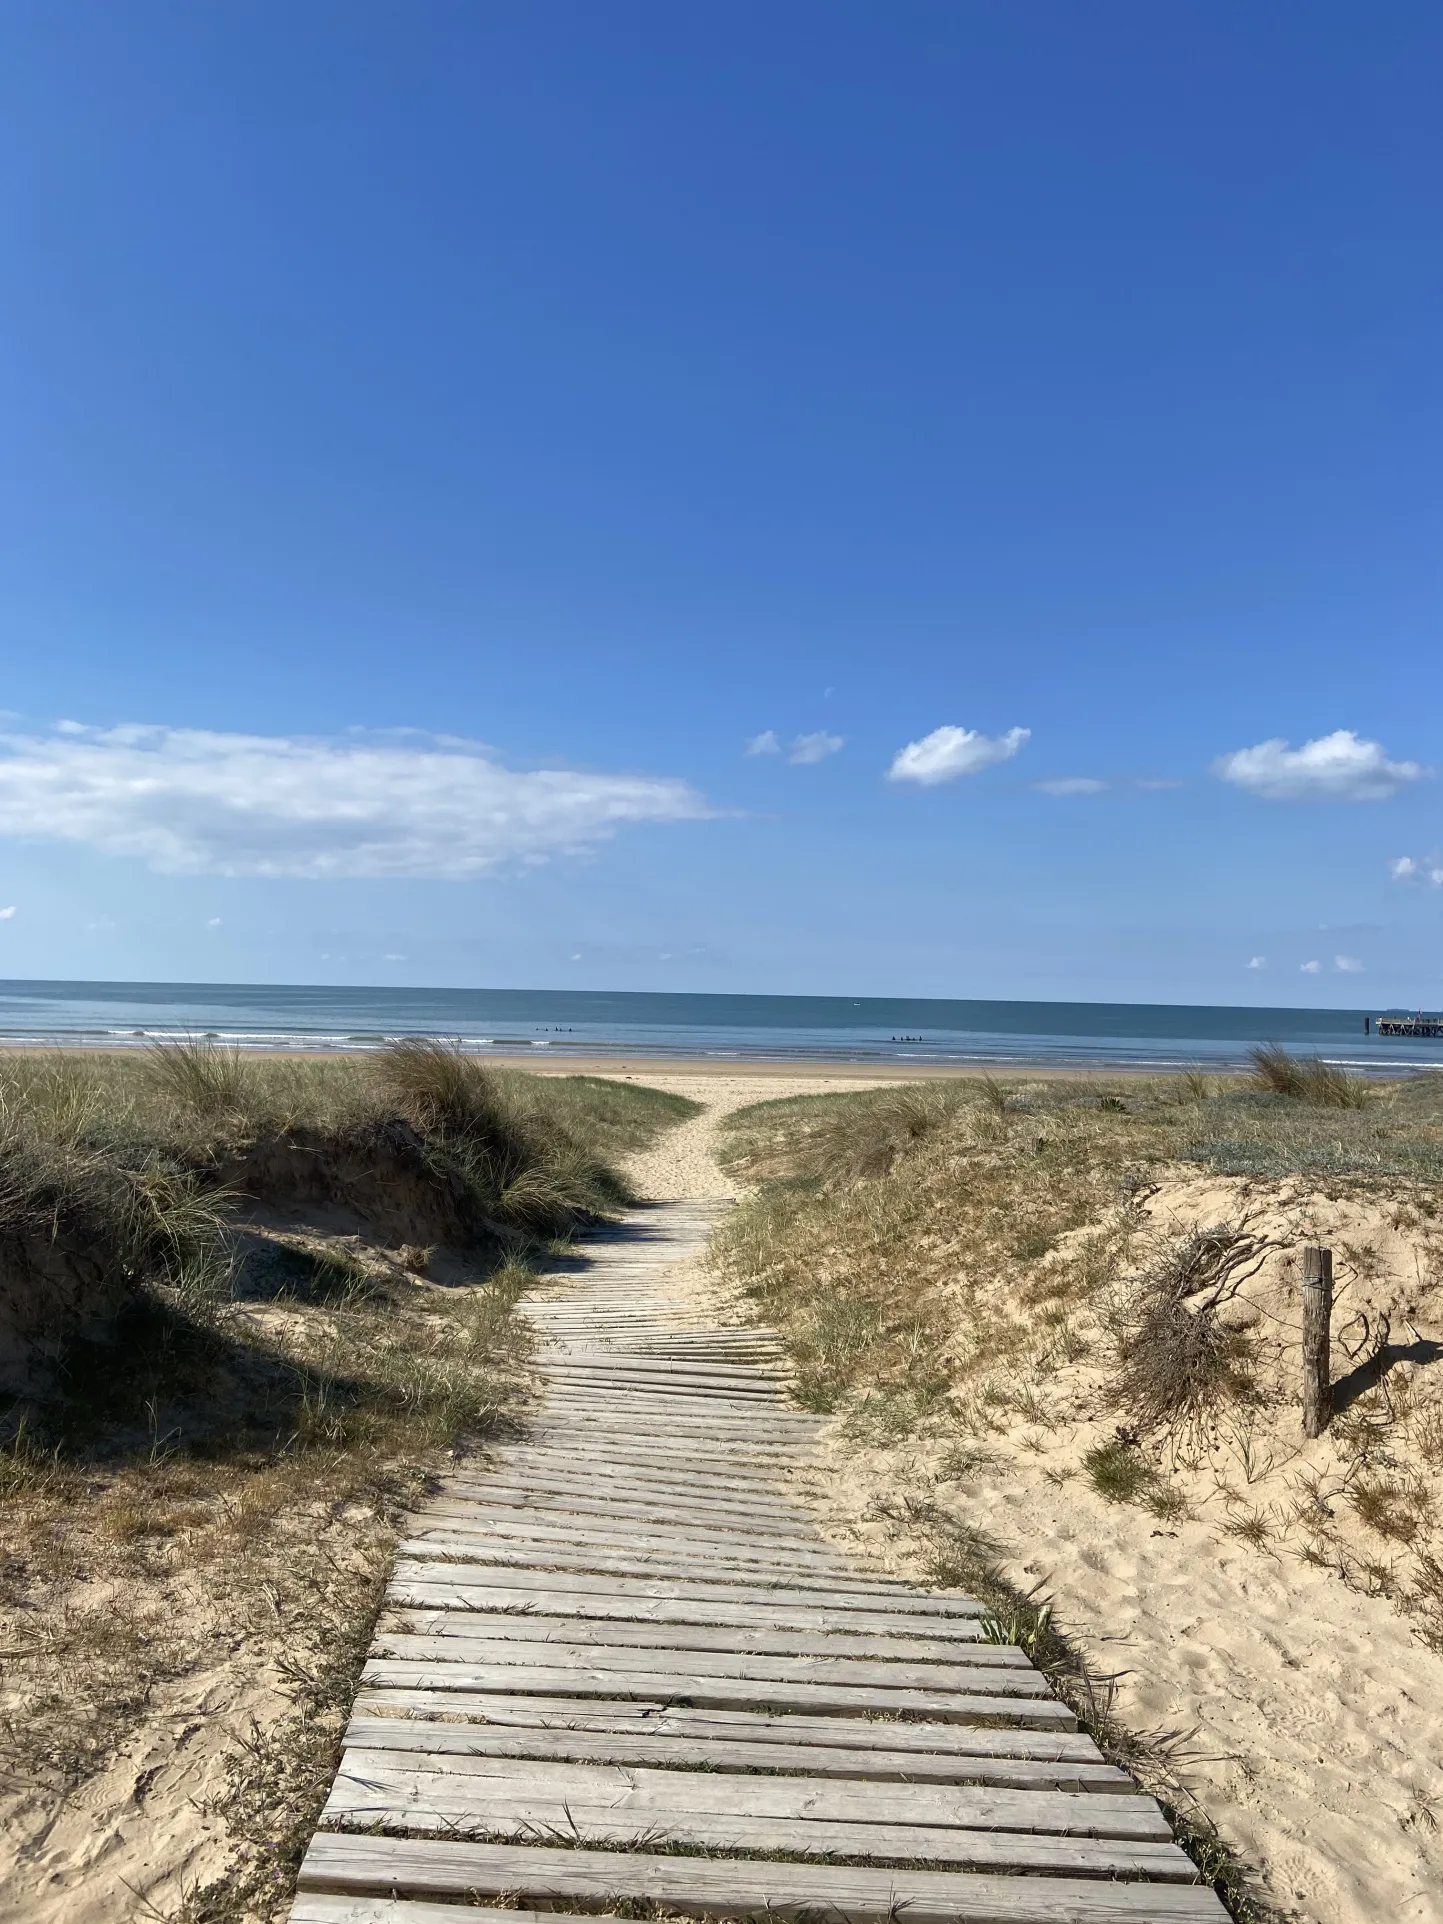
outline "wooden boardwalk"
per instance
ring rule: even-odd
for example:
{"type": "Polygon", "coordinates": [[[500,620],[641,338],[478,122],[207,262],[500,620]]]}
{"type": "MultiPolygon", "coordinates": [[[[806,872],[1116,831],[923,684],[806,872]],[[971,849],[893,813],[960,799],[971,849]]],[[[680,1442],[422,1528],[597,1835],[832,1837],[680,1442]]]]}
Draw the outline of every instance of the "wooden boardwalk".
{"type": "Polygon", "coordinates": [[[291,1924],[517,1924],[533,1911],[887,1920],[902,1912],[914,1924],[1220,1924],[1226,1913],[1176,1844],[1160,1808],[1107,1763],[1018,1648],[986,1641],[975,1601],[873,1576],[822,1540],[787,1488],[819,1421],[787,1405],[781,1345],[764,1332],[709,1327],[671,1270],[703,1240],[716,1210],[696,1203],[655,1206],[588,1244],[589,1266],[529,1307],[542,1332],[545,1388],[527,1438],[498,1451],[492,1470],[460,1470],[417,1520],[400,1552],[330,1798],[303,1864],[291,1924]]]}

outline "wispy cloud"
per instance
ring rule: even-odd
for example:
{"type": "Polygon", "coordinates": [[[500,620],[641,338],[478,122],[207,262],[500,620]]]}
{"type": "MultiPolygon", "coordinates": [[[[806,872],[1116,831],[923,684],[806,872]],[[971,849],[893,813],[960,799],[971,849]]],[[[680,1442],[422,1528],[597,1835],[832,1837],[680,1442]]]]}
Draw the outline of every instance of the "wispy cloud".
{"type": "Polygon", "coordinates": [[[767,730],[748,739],[745,745],[744,754],[748,757],[779,754],[782,745],[774,730],[767,730]]]}
{"type": "Polygon", "coordinates": [[[423,877],[467,880],[510,862],[584,850],[628,824],[702,819],[711,812],[701,796],[681,779],[584,773],[565,769],[513,772],[472,743],[350,739],[343,743],[135,725],[103,730],[70,723],[48,735],[0,734],[0,835],[83,843],[106,854],[141,858],[156,872],[300,878],[423,877]]]}
{"type": "Polygon", "coordinates": [[[17,907],[13,904],[0,910],[0,920],[6,920],[13,919],[17,913],[17,907]]]}
{"type": "Polygon", "coordinates": [[[1078,776],[1050,779],[1037,782],[1034,786],[1037,790],[1055,797],[1084,797],[1093,796],[1106,792],[1111,784],[1101,779],[1078,776]]]}
{"type": "Polygon", "coordinates": [[[1394,880],[1404,882],[1425,881],[1434,886],[1443,886],[1443,858],[1433,855],[1419,859],[1404,855],[1389,861],[1388,868],[1394,880]]]}
{"type": "Polygon", "coordinates": [[[1261,971],[1267,969],[1267,957],[1260,955],[1255,955],[1249,959],[1245,966],[1248,970],[1261,971]]]}
{"type": "Polygon", "coordinates": [[[1000,737],[990,739],[977,731],[946,724],[900,750],[888,770],[888,780],[934,786],[979,771],[1014,756],[1031,736],[1028,729],[1015,727],[1000,737]]]}
{"type": "Polygon", "coordinates": [[[1393,795],[1399,788],[1422,777],[1426,771],[1417,763],[1391,761],[1380,743],[1359,738],[1352,730],[1339,730],[1293,749],[1280,737],[1222,756],[1212,765],[1215,775],[1264,799],[1286,801],[1380,801],[1393,795]]]}
{"type": "Polygon", "coordinates": [[[1334,967],[1338,972],[1347,973],[1363,973],[1366,967],[1361,959],[1341,954],[1334,957],[1334,967]]]}
{"type": "Polygon", "coordinates": [[[787,760],[794,765],[809,765],[817,763],[840,751],[845,744],[845,738],[825,731],[818,731],[799,735],[791,742],[787,760]]]}
{"type": "Polygon", "coordinates": [[[1301,973],[1317,974],[1322,971],[1322,964],[1319,960],[1311,959],[1300,964],[1301,973]]]}

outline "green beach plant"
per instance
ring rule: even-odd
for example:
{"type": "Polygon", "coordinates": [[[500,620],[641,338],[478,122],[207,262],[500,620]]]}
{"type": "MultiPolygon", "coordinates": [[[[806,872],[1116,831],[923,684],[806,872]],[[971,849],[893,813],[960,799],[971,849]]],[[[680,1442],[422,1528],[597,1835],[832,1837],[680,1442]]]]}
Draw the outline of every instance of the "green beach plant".
{"type": "Polygon", "coordinates": [[[1265,1044],[1250,1050],[1254,1085],[1261,1090],[1317,1107],[1339,1109],[1363,1109],[1370,1101],[1370,1090],[1363,1079],[1317,1057],[1303,1059],[1292,1056],[1278,1044],[1265,1044]]]}

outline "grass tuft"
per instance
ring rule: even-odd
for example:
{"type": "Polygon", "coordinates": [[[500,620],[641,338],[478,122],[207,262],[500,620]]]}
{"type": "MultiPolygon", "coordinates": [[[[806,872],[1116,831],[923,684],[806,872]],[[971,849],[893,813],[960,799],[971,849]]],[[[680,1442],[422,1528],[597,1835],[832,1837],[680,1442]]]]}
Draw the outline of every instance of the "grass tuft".
{"type": "Polygon", "coordinates": [[[1254,1048],[1250,1053],[1255,1086],[1263,1091],[1322,1108],[1357,1110],[1365,1108],[1371,1099],[1369,1087],[1363,1079],[1316,1057],[1304,1059],[1294,1057],[1279,1045],[1269,1044],[1254,1048]]]}
{"type": "Polygon", "coordinates": [[[249,1084],[246,1061],[238,1049],[224,1047],[207,1038],[188,1038],[180,1041],[155,1044],[145,1052],[148,1073],[158,1091],[202,1117],[209,1118],[244,1110],[249,1084]]]}

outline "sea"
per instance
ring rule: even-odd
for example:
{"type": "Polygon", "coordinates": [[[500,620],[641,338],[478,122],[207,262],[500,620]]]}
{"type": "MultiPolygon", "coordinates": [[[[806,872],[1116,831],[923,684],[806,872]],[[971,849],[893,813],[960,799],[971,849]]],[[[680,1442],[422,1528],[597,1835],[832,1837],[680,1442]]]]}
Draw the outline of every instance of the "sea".
{"type": "Polygon", "coordinates": [[[244,1050],[365,1051],[401,1036],[443,1037],[483,1057],[535,1060],[546,1052],[561,1056],[944,1065],[982,1070],[1027,1066],[1153,1069],[1241,1067],[1253,1047],[1270,1042],[1363,1071],[1382,1073],[1443,1068],[1443,1041],[1383,1039],[1376,1034],[1376,1016],[1407,1011],[1259,1008],[1150,1004],[485,989],[383,988],[128,982],[0,981],[0,1046],[139,1047],[168,1038],[207,1037],[244,1050]]]}

